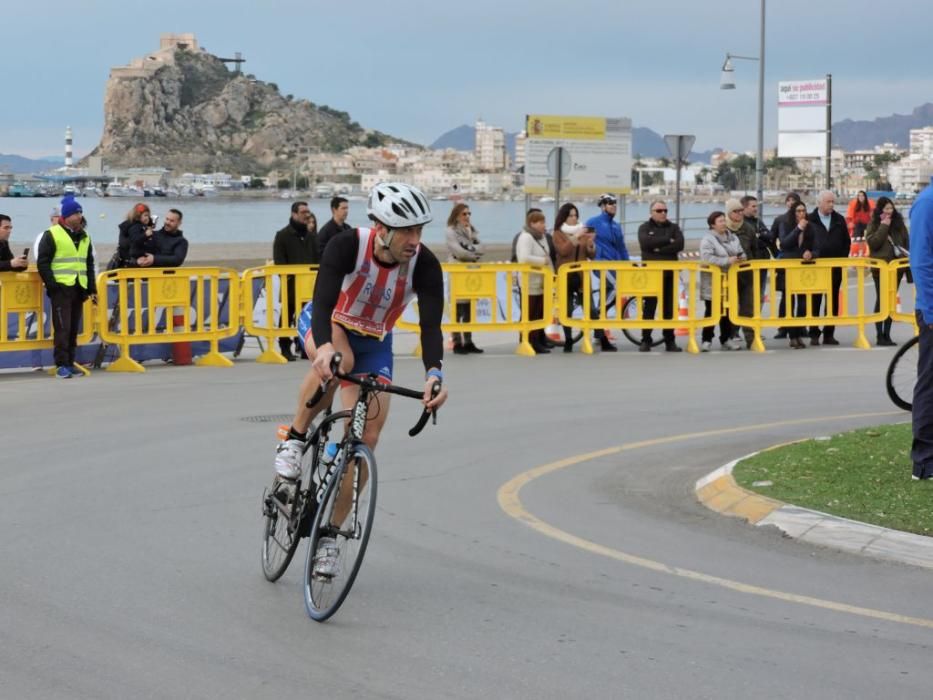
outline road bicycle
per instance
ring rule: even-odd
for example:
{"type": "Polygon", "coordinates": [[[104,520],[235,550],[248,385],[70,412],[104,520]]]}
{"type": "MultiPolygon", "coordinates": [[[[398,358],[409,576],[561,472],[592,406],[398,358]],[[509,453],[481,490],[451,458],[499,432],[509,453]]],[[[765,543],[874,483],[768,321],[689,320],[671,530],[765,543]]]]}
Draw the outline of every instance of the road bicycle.
{"type": "MultiPolygon", "coordinates": [[[[377,375],[353,376],[339,371],[341,355],[334,354],[331,369],[335,379],[355,384],[361,388],[353,409],[332,412],[328,408],[321,422],[310,430],[305,444],[301,479],[297,482],[277,478],[263,494],[264,532],[262,550],[262,571],[269,581],[275,581],[283,575],[293,557],[302,538],[309,537],[303,588],[305,605],[308,615],[316,621],[323,622],[332,616],[344,602],[360,569],[370,535],[375,511],[377,488],[377,469],[375,457],[362,440],[371,402],[378,393],[387,393],[422,400],[425,392],[380,382],[377,375]],[[334,540],[339,551],[335,569],[325,574],[316,571],[316,564],[321,555],[318,550],[322,539],[334,540]],[[346,421],[342,440],[330,441],[331,434],[337,424],[346,421]]],[[[411,437],[418,435],[431,417],[436,424],[436,411],[425,409],[415,426],[408,431],[411,437]]],[[[317,404],[328,390],[325,384],[306,402],[309,408],[317,404]]],[[[440,391],[440,383],[434,383],[434,396],[440,391]]]]}
{"type": "MultiPolygon", "coordinates": [[[[635,296],[622,299],[621,311],[622,319],[631,320],[638,318],[638,300],[635,296]]],[[[583,302],[583,292],[580,288],[572,292],[571,299],[572,305],[571,318],[584,319],[583,302]]],[[[622,329],[622,333],[632,344],[639,346],[642,342],[641,330],[628,327],[622,329]]],[[[614,288],[610,287],[607,291],[606,302],[606,310],[613,309],[616,299],[614,288]]],[[[571,344],[575,344],[581,340],[584,333],[583,329],[573,328],[571,334],[571,344]]],[[[658,332],[652,336],[652,347],[656,347],[664,343],[664,337],[658,332]]],[[[592,309],[599,305],[599,289],[592,290],[592,309]]]]}
{"type": "Polygon", "coordinates": [[[888,395],[894,404],[905,411],[912,411],[913,392],[917,377],[917,367],[919,355],[919,336],[914,336],[897,350],[892,358],[887,369],[885,382],[888,395]]]}

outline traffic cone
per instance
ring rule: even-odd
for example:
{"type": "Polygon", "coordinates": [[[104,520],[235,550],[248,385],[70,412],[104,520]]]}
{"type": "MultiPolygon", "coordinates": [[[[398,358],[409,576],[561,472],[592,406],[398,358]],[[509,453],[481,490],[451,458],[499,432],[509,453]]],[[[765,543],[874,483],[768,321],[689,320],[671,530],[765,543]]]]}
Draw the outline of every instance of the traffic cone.
{"type": "MultiPolygon", "coordinates": [[[[688,319],[688,306],[686,290],[682,288],[679,299],[679,319],[683,321],[688,319]]],[[[685,336],[689,335],[689,330],[686,328],[678,328],[675,332],[675,336],[685,336]]]]}
{"type": "Polygon", "coordinates": [[[552,323],[546,328],[545,333],[550,340],[557,343],[564,343],[563,328],[558,324],[558,320],[556,317],[552,319],[552,323]]]}
{"type": "Polygon", "coordinates": [[[895,312],[899,314],[902,313],[902,309],[901,300],[899,293],[896,296],[896,301],[895,312]]]}

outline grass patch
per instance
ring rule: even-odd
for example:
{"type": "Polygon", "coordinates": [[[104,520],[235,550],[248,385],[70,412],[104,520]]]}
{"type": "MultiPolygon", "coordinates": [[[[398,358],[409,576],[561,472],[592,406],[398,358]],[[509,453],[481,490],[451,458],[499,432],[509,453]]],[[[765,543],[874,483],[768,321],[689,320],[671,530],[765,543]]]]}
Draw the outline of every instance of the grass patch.
{"type": "Polygon", "coordinates": [[[910,423],[898,425],[886,425],[835,435],[829,439],[809,440],[763,452],[736,465],[733,475],[737,483],[744,488],[784,502],[868,523],[924,535],[933,535],[933,480],[915,481],[911,479],[912,463],[909,452],[912,438],[910,423]]]}

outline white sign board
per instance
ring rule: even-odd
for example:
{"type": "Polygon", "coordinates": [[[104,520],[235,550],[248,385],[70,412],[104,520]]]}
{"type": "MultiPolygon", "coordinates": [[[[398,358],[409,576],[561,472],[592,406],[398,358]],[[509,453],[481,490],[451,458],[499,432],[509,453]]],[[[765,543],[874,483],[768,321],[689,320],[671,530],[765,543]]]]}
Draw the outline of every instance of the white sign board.
{"type": "Polygon", "coordinates": [[[829,90],[827,78],[801,81],[781,81],[778,85],[778,153],[779,157],[825,157],[827,137],[826,124],[829,105],[829,90]]]}
{"type": "Polygon", "coordinates": [[[825,156],[826,146],[826,132],[779,132],[778,137],[778,153],[781,158],[805,158],[825,156]]]}
{"type": "Polygon", "coordinates": [[[826,106],[828,102],[828,88],[826,79],[803,81],[779,81],[778,107],[790,106],[826,106]]]}
{"type": "Polygon", "coordinates": [[[556,147],[563,147],[562,166],[567,174],[562,179],[561,191],[568,195],[595,194],[606,192],[625,194],[630,191],[632,159],[632,126],[629,118],[578,117],[543,115],[529,115],[526,119],[526,155],[524,191],[529,194],[551,194],[555,188],[553,168],[548,167],[549,156],[556,147]]]}

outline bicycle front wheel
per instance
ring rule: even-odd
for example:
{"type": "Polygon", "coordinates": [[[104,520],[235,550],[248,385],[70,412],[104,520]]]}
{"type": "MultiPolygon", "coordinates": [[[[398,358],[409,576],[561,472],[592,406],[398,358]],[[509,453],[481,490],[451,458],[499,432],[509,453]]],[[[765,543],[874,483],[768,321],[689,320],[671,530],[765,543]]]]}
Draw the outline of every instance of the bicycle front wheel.
{"type": "Polygon", "coordinates": [[[338,610],[349,592],[359,571],[366,549],[375,512],[377,488],[377,473],[375,459],[370,449],[362,444],[356,444],[347,456],[342,470],[336,474],[328,486],[313,523],[305,568],[304,595],[306,609],[310,617],[319,622],[327,620],[338,610]],[[331,544],[336,545],[336,553],[323,551],[331,544]],[[325,547],[320,546],[325,539],[325,547]]]}
{"type": "Polygon", "coordinates": [[[894,404],[905,411],[912,411],[913,392],[917,377],[917,367],[919,356],[919,337],[915,336],[901,347],[892,358],[886,373],[886,388],[889,396],[894,404]]]}

